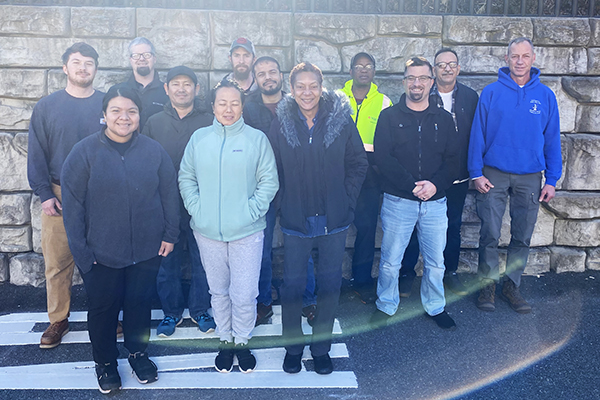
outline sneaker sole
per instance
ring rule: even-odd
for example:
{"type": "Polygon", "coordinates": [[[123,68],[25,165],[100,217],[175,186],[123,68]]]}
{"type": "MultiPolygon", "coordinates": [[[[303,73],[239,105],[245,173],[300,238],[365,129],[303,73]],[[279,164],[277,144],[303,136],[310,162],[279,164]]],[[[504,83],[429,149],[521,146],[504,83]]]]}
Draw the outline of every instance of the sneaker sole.
{"type": "Polygon", "coordinates": [[[158,376],[157,376],[153,379],[141,380],[134,371],[133,374],[136,378],[139,383],[142,384],[149,384],[157,381],[158,380],[158,376]]]}
{"type": "Polygon", "coordinates": [[[526,309],[523,309],[519,310],[519,309],[514,307],[513,305],[505,295],[501,294],[500,293],[500,298],[508,303],[511,308],[512,309],[516,312],[520,314],[528,314],[532,312],[532,308],[530,307],[526,309]]]}
{"type": "Polygon", "coordinates": [[[219,369],[215,364],[215,368],[218,372],[223,373],[230,373],[232,371],[233,367],[233,365],[228,369],[219,369]]]}
{"type": "Polygon", "coordinates": [[[117,387],[119,388],[107,389],[109,390],[104,390],[100,387],[99,386],[99,391],[103,394],[110,394],[110,393],[118,391],[122,389],[122,386],[117,387]]]}
{"type": "Polygon", "coordinates": [[[62,338],[63,337],[69,332],[69,328],[67,328],[62,334],[60,339],[56,342],[51,344],[44,344],[40,343],[39,347],[42,349],[51,349],[56,347],[61,344],[62,338]]]}
{"type": "Polygon", "coordinates": [[[205,331],[201,330],[203,329],[198,328],[200,332],[202,332],[204,334],[208,334],[213,332],[216,330],[213,328],[211,328],[205,331]]]}

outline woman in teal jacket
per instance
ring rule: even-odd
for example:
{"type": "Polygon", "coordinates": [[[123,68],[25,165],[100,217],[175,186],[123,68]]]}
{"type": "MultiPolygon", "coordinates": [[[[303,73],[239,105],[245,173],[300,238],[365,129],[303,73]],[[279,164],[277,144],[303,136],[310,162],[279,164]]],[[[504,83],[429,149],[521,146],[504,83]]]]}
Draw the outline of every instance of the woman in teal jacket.
{"type": "Polygon", "coordinates": [[[179,175],[180,191],[186,208],[191,216],[191,224],[198,246],[212,296],[211,303],[219,337],[221,342],[215,362],[216,369],[221,372],[230,372],[236,354],[241,372],[251,372],[255,367],[256,361],[247,346],[256,321],[256,303],[263,245],[263,231],[266,226],[265,214],[279,187],[275,158],[267,137],[260,131],[245,125],[242,115],[243,92],[236,83],[226,80],[218,84],[212,92],[212,104],[215,117],[212,125],[195,131],[187,146],[181,164],[179,175]]]}

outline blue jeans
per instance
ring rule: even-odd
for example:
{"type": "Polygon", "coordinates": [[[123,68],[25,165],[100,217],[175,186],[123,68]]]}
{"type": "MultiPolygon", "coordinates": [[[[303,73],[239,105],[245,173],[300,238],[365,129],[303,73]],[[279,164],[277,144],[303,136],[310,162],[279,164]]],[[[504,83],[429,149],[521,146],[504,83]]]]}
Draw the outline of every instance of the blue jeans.
{"type": "Polygon", "coordinates": [[[169,316],[175,318],[181,318],[185,307],[185,303],[181,281],[181,269],[184,259],[184,243],[188,244],[188,251],[192,268],[192,276],[188,299],[188,305],[190,316],[194,318],[206,312],[210,306],[210,296],[205,272],[201,262],[200,256],[197,244],[189,224],[189,219],[182,218],[180,240],[176,243],[173,251],[166,257],[162,259],[157,278],[157,290],[165,316],[169,316]]]}
{"type": "MultiPolygon", "coordinates": [[[[271,291],[272,279],[272,245],[276,220],[277,210],[271,205],[266,215],[266,219],[267,225],[264,231],[264,238],[262,258],[259,280],[259,295],[256,301],[268,306],[272,303],[272,295],[271,291]]],[[[308,262],[306,288],[303,294],[303,307],[316,304],[315,286],[314,263],[311,255],[308,262]]]]}
{"type": "Polygon", "coordinates": [[[418,239],[424,262],[424,269],[420,292],[422,304],[428,315],[436,315],[444,311],[445,303],[443,280],[445,267],[443,253],[446,243],[447,218],[446,213],[447,209],[445,197],[439,200],[423,202],[401,198],[385,193],[381,213],[383,234],[377,291],[378,299],[376,303],[378,309],[389,315],[395,314],[399,304],[398,277],[402,259],[412,233],[416,225],[418,239]]]}

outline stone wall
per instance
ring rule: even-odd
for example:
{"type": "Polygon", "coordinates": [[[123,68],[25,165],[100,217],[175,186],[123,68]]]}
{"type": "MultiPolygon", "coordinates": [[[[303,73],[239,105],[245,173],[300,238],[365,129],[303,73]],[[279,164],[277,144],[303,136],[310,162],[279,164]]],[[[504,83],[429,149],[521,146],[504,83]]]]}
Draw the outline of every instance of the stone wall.
{"type": "MultiPolygon", "coordinates": [[[[44,283],[40,241],[40,199],[32,195],[26,179],[27,131],[32,108],[41,97],[64,87],[65,77],[61,69],[61,53],[75,41],[87,41],[100,53],[100,68],[94,85],[102,91],[125,79],[128,73],[127,44],[136,36],[146,36],[156,45],[160,73],[183,63],[196,71],[205,97],[208,89],[229,70],[227,58],[230,43],[238,36],[247,36],[255,43],[258,55],[271,55],[279,60],[286,73],[299,61],[311,61],[324,70],[326,88],[340,88],[347,78],[350,58],[359,51],[371,52],[377,60],[376,84],[396,102],[402,93],[401,74],[405,60],[412,55],[422,55],[430,59],[440,46],[451,46],[459,53],[462,68],[460,80],[478,91],[496,79],[497,68],[503,66],[507,43],[518,35],[531,37],[537,47],[537,66],[543,71],[543,80],[556,94],[559,102],[563,140],[564,174],[558,185],[558,196],[540,211],[527,271],[532,274],[600,269],[600,83],[600,19],[562,18],[366,15],[269,13],[119,8],[0,6],[0,280],[20,284],[40,285],[44,283]]],[[[470,192],[463,217],[463,249],[460,272],[476,272],[479,222],[474,210],[474,197],[470,192]]],[[[507,212],[501,243],[506,246],[509,239],[507,212]]],[[[348,239],[349,254],[346,261],[345,276],[349,275],[348,263],[354,237],[352,233],[348,239]]],[[[275,246],[282,247],[282,237],[275,235],[275,246]]],[[[377,246],[382,238],[379,231],[377,246]]]]}

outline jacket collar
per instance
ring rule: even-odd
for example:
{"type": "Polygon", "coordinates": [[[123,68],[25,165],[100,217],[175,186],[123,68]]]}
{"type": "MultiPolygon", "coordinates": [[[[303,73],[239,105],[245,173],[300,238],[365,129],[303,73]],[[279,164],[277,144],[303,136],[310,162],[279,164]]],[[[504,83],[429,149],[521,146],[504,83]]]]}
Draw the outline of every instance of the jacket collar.
{"type": "Polygon", "coordinates": [[[154,77],[153,80],[150,84],[145,87],[143,87],[140,83],[135,80],[135,76],[132,71],[132,73],[129,78],[128,82],[133,85],[139,90],[147,90],[151,88],[157,87],[161,87],[164,85],[163,84],[160,80],[160,78],[158,73],[155,69],[154,73],[154,77]]]}
{"type": "MultiPolygon", "coordinates": [[[[429,98],[429,103],[428,108],[423,111],[427,111],[427,114],[431,113],[436,114],[441,112],[441,108],[439,107],[438,106],[437,102],[433,101],[433,99],[429,98]]],[[[406,104],[406,94],[404,93],[401,97],[399,103],[399,107],[402,112],[412,114],[414,111],[408,108],[406,104]]]]}
{"type": "Polygon", "coordinates": [[[220,135],[225,135],[225,132],[229,136],[240,134],[246,126],[243,117],[241,117],[234,123],[232,125],[226,126],[220,123],[215,117],[213,120],[213,131],[220,135]]]}
{"type": "MultiPolygon", "coordinates": [[[[352,90],[353,84],[353,80],[350,80],[345,83],[344,89],[343,87],[342,91],[348,95],[348,97],[354,98],[354,96],[352,90]]],[[[365,100],[369,98],[373,98],[378,92],[378,88],[377,85],[372,82],[370,86],[370,88],[365,98],[365,100]]]]}

